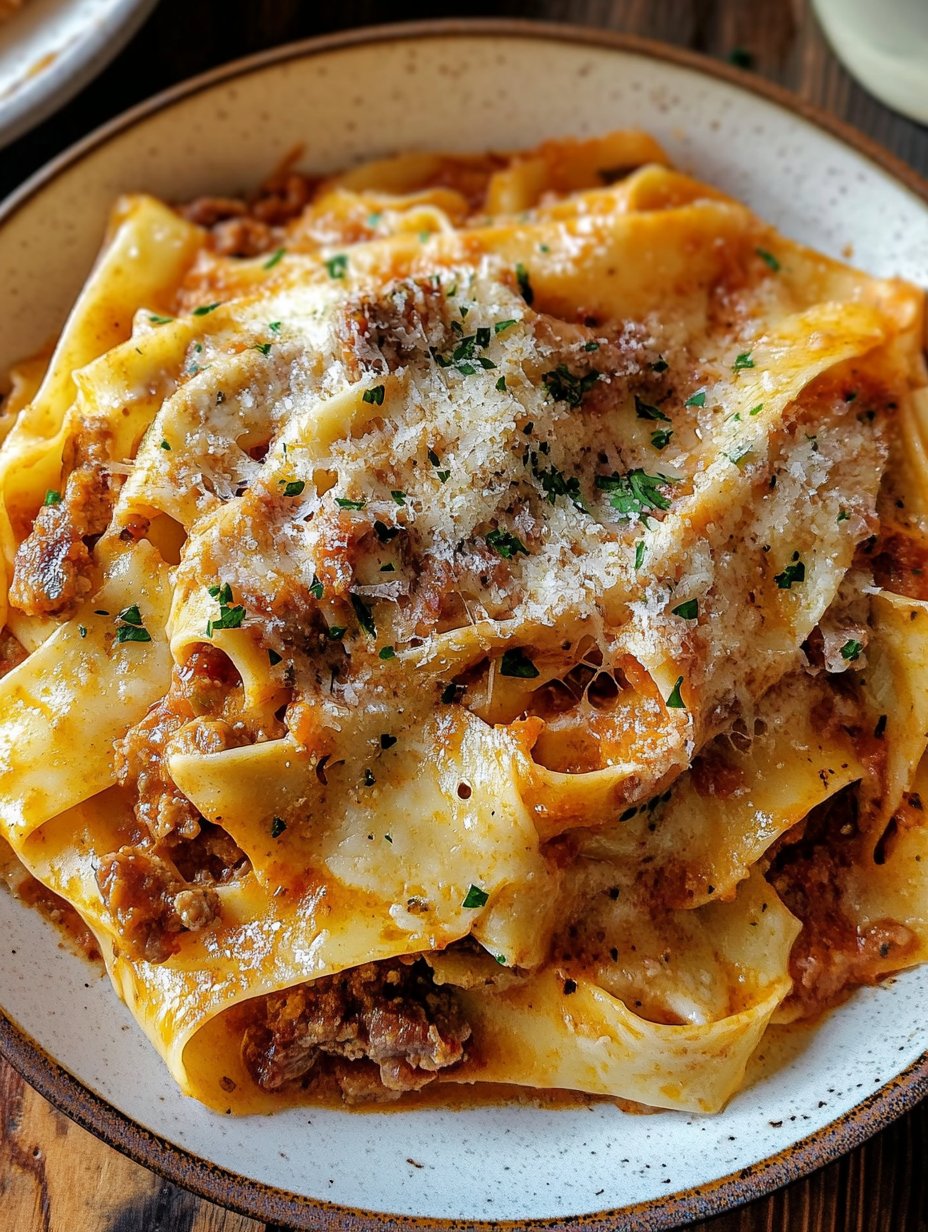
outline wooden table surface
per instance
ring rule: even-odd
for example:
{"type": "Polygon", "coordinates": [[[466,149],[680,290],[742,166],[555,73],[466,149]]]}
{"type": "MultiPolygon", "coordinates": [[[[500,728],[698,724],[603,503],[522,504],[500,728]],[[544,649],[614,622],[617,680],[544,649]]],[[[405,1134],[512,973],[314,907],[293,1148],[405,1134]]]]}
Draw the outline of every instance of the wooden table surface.
{"type": "MultiPolygon", "coordinates": [[[[605,27],[677,43],[722,59],[734,59],[851,122],[928,177],[928,129],[892,114],[853,83],[828,50],[806,0],[569,0],[549,0],[545,3],[471,3],[451,8],[420,3],[388,5],[352,0],[162,0],[152,17],[115,62],[62,112],[0,154],[0,196],[5,194],[47,159],[123,108],[174,82],[226,60],[296,38],[381,21],[455,15],[532,17],[605,27]]],[[[0,1232],[266,1232],[263,1225],[214,1206],[168,1183],[104,1145],[57,1113],[0,1061],[0,1232]]],[[[928,1101],[850,1155],[750,1206],[691,1226],[710,1232],[928,1232],[928,1105],[928,1101]]]]}

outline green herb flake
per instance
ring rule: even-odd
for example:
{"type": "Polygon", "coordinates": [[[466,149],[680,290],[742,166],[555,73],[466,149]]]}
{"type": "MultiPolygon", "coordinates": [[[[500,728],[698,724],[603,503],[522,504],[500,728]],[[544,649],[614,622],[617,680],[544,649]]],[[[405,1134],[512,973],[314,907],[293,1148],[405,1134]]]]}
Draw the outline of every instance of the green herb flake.
{"type": "Polygon", "coordinates": [[[373,786],[376,782],[375,776],[369,768],[365,768],[363,776],[363,782],[365,786],[373,786]]]}
{"type": "Polygon", "coordinates": [[[487,533],[485,539],[487,546],[495,551],[504,559],[509,559],[520,553],[530,555],[522,540],[509,532],[497,528],[487,533]]]}
{"type": "Polygon", "coordinates": [[[643,515],[655,510],[666,510],[670,508],[670,499],[660,490],[664,485],[679,483],[678,479],[663,474],[651,475],[638,467],[624,474],[596,475],[596,487],[610,494],[609,504],[624,516],[643,515]]]}
{"type": "Polygon", "coordinates": [[[649,365],[652,371],[659,374],[668,370],[669,365],[662,355],[649,365]]]}
{"type": "Polygon", "coordinates": [[[221,305],[221,300],[213,303],[205,305],[202,305],[193,310],[192,316],[201,317],[209,314],[216,310],[221,305]]]}
{"type": "Polygon", "coordinates": [[[506,392],[507,388],[506,380],[505,376],[500,376],[497,381],[495,387],[498,391],[502,392],[506,392]]]}
{"type": "Polygon", "coordinates": [[[600,346],[599,342],[595,341],[588,341],[583,347],[584,352],[593,352],[599,350],[600,346]]]}
{"type": "Polygon", "coordinates": [[[706,389],[701,389],[690,396],[684,403],[684,407],[690,407],[703,408],[706,404],[706,389]]]}
{"type": "Polygon", "coordinates": [[[755,250],[756,255],[768,266],[771,271],[775,273],[780,271],[781,265],[778,259],[770,252],[758,246],[755,250]]]}
{"type": "Polygon", "coordinates": [[[472,884],[469,888],[461,906],[467,909],[475,909],[483,907],[488,901],[489,897],[488,893],[479,887],[472,884]]]}
{"type": "Polygon", "coordinates": [[[346,627],[333,625],[328,627],[326,631],[326,635],[329,639],[334,641],[341,640],[346,632],[346,627]]]}
{"type": "Polygon", "coordinates": [[[271,837],[275,839],[279,838],[287,828],[286,822],[278,816],[274,816],[272,820],[270,831],[271,837]]]}
{"type": "Polygon", "coordinates": [[[43,501],[43,506],[47,507],[55,506],[61,503],[61,495],[59,491],[50,489],[46,491],[43,501]]]}
{"type": "Polygon", "coordinates": [[[647,546],[644,540],[640,540],[636,545],[634,567],[636,571],[640,569],[643,563],[646,554],[647,546]]]}
{"type": "Polygon", "coordinates": [[[275,267],[282,259],[286,252],[286,248],[280,247],[264,262],[262,268],[266,270],[269,270],[275,267]]]}
{"type": "Polygon", "coordinates": [[[529,274],[523,263],[517,263],[515,270],[519,290],[527,305],[531,306],[534,301],[534,293],[531,283],[529,274]]]}
{"type": "Polygon", "coordinates": [[[427,451],[427,456],[430,463],[435,467],[441,466],[441,460],[437,453],[433,449],[429,448],[427,451]]]}
{"type": "Polygon", "coordinates": [[[502,657],[500,668],[500,672],[503,676],[527,679],[533,679],[539,676],[539,671],[530,658],[529,659],[521,649],[510,649],[505,651],[502,657]]]}
{"type": "Polygon", "coordinates": [[[324,592],[324,587],[323,583],[314,572],[309,589],[309,593],[318,601],[322,600],[324,592]]]}
{"type": "Polygon", "coordinates": [[[737,355],[733,365],[733,371],[737,372],[749,369],[753,369],[755,366],[751,352],[742,352],[737,355]]]}
{"type": "Polygon", "coordinates": [[[171,451],[172,448],[170,444],[167,439],[163,439],[160,443],[160,449],[167,451],[171,451]]]}
{"type": "Polygon", "coordinates": [[[159,325],[172,322],[175,318],[169,316],[154,314],[150,314],[148,319],[151,323],[159,325]]]}
{"type": "Polygon", "coordinates": [[[252,349],[260,353],[264,356],[268,356],[272,348],[272,343],[268,342],[254,344],[250,349],[252,349]]]}
{"type": "Polygon", "coordinates": [[[838,524],[844,521],[849,520],[850,514],[846,509],[840,509],[836,520],[838,524]]]}
{"type": "Polygon", "coordinates": [[[684,679],[681,675],[677,680],[672,690],[665,703],[668,709],[686,709],[681,693],[681,687],[684,679]]]}
{"type": "Polygon", "coordinates": [[[381,733],[379,740],[381,749],[386,750],[396,745],[398,738],[392,734],[386,733],[381,733]]]}
{"type": "Polygon", "coordinates": [[[383,217],[382,211],[374,211],[367,216],[367,225],[372,228],[377,228],[383,217]]]}
{"type": "Polygon", "coordinates": [[[442,484],[446,483],[450,476],[450,470],[436,470],[436,475],[439,480],[442,484]]]}
{"type": "Polygon", "coordinates": [[[362,402],[374,405],[382,405],[384,401],[385,387],[381,384],[365,391],[362,396],[362,402]]]}
{"type": "Polygon", "coordinates": [[[694,620],[698,618],[698,599],[690,599],[680,604],[672,609],[672,614],[676,615],[685,620],[694,620]]]}
{"type": "Polygon", "coordinates": [[[848,662],[852,662],[858,659],[863,649],[862,643],[856,640],[850,639],[841,647],[840,653],[843,659],[848,662]]]}
{"type": "Polygon", "coordinates": [[[267,653],[268,661],[271,666],[277,666],[282,660],[282,656],[277,652],[271,648],[268,648],[267,653]]]}
{"type": "Polygon", "coordinates": [[[361,597],[352,592],[349,597],[356,616],[361,627],[368,635],[372,637],[376,636],[376,627],[370,607],[365,603],[361,597]]]}
{"type": "Polygon", "coordinates": [[[494,333],[498,335],[518,323],[515,319],[508,319],[506,320],[496,322],[494,326],[494,333]]]}
{"type": "Polygon", "coordinates": [[[388,661],[394,659],[396,656],[395,648],[392,646],[384,646],[379,652],[378,656],[381,661],[388,661]]]}
{"type": "Polygon", "coordinates": [[[117,622],[116,637],[117,643],[135,642],[142,643],[151,642],[151,636],[144,627],[143,621],[137,604],[128,607],[119,612],[115,618],[117,622]]]}
{"type": "Polygon", "coordinates": [[[351,510],[362,510],[366,505],[366,498],[362,498],[358,500],[353,500],[348,498],[336,497],[335,502],[339,508],[351,510]]]}
{"type": "Polygon", "coordinates": [[[390,527],[382,521],[378,519],[374,521],[374,529],[379,541],[383,543],[389,542],[399,534],[402,528],[398,527],[390,527]]]}
{"type": "Polygon", "coordinates": [[[735,447],[735,449],[725,455],[734,466],[739,466],[751,452],[751,447],[747,444],[742,444],[735,447]]]}
{"type": "Polygon", "coordinates": [[[390,573],[395,572],[396,567],[392,562],[388,562],[381,565],[379,569],[380,573],[390,573]]]}
{"type": "Polygon", "coordinates": [[[345,278],[348,266],[348,256],[345,254],[336,254],[324,262],[329,277],[336,280],[345,278]]]}
{"type": "Polygon", "coordinates": [[[444,687],[441,694],[441,700],[442,704],[452,704],[458,701],[465,691],[465,686],[451,682],[444,687]]]}
{"type": "Polygon", "coordinates": [[[652,434],[650,439],[653,447],[660,451],[664,449],[669,443],[673,434],[673,430],[657,430],[652,434]]]}
{"type": "Polygon", "coordinates": [[[269,331],[275,334],[279,334],[281,328],[282,322],[278,321],[268,322],[268,327],[269,331]]]}
{"type": "Polygon", "coordinates": [[[407,494],[401,490],[391,490],[391,497],[397,505],[402,506],[406,504],[407,494]]]}
{"type": "Polygon", "coordinates": [[[759,414],[763,409],[764,404],[762,402],[749,410],[749,416],[753,417],[759,414]]]}
{"type": "Polygon", "coordinates": [[[636,414],[639,419],[655,421],[671,422],[668,416],[656,406],[647,403],[636,394],[634,400],[636,414]]]}
{"type": "Polygon", "coordinates": [[[559,364],[555,369],[542,375],[542,381],[547,392],[557,401],[565,402],[572,407],[579,407],[585,394],[599,381],[601,373],[594,369],[583,375],[571,373],[566,364],[559,364]]]}
{"type": "Polygon", "coordinates": [[[305,482],[301,480],[285,481],[281,480],[280,482],[283,486],[283,495],[287,497],[295,497],[301,495],[305,488],[305,482]]]}
{"type": "Polygon", "coordinates": [[[806,573],[805,566],[799,556],[799,552],[794,552],[792,559],[783,571],[775,576],[774,581],[779,589],[790,589],[794,584],[804,582],[806,573]]]}
{"type": "Polygon", "coordinates": [[[211,638],[216,629],[233,629],[241,627],[245,617],[245,610],[242,605],[233,603],[233,596],[231,586],[227,583],[208,587],[208,593],[219,603],[220,611],[218,619],[208,621],[205,635],[211,638]]]}
{"type": "Polygon", "coordinates": [[[78,625],[78,631],[80,638],[84,639],[87,635],[87,628],[82,625],[78,625]]]}

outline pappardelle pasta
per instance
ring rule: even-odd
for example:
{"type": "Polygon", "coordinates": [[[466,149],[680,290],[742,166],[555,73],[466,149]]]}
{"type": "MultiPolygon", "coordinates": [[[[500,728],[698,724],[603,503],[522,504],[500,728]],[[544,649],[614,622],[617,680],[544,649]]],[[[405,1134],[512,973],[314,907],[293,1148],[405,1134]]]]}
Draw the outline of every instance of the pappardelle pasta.
{"type": "Polygon", "coordinates": [[[922,292],[900,281],[875,279],[783,238],[740,203],[670,167],[661,147],[642,133],[616,133],[505,156],[402,155],[319,180],[284,171],[252,200],[205,198],[179,209],[141,195],[118,201],[103,248],[53,352],[13,371],[0,448],[0,661],[0,831],[30,875],[73,905],[96,937],[113,983],[184,1090],[213,1108],[244,1112],[295,1099],[393,1100],[433,1082],[572,1089],[664,1108],[714,1112],[732,1095],[769,1024],[808,1015],[928,955],[928,826],[923,809],[928,711],[928,423],[922,292]]]}

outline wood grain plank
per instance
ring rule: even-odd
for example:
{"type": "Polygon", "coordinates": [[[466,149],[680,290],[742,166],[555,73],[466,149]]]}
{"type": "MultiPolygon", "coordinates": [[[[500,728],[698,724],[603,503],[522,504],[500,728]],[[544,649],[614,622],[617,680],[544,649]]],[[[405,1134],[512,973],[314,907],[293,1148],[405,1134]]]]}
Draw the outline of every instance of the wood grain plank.
{"type": "MultiPolygon", "coordinates": [[[[0,1061],[0,1230],[20,1232],[263,1232],[265,1225],[225,1211],[161,1180],[99,1142],[58,1113],[0,1061]]],[[[792,88],[802,97],[846,119],[928,176],[928,130],[888,111],[855,84],[830,53],[806,0],[567,0],[488,2],[472,0],[461,14],[507,16],[573,22],[665,40],[727,60],[736,51],[747,53],[757,73],[792,88]]],[[[201,0],[162,0],[151,20],[123,54],[65,110],[6,150],[0,162],[0,193],[7,192],[52,155],[118,111],[168,85],[225,60],[289,40],[389,19],[416,19],[449,15],[448,6],[415,0],[386,9],[376,0],[201,0]]],[[[746,1207],[691,1225],[692,1232],[928,1232],[928,1104],[924,1104],[858,1150],[814,1174],[746,1207]]]]}

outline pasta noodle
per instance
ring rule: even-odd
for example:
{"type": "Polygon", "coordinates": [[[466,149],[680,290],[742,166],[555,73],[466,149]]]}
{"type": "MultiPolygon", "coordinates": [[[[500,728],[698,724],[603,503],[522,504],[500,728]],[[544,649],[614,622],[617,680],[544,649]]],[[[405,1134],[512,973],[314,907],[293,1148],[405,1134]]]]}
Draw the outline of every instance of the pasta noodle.
{"type": "Polygon", "coordinates": [[[928,713],[928,417],[921,292],[899,280],[877,280],[783,238],[735,200],[675,170],[646,134],[616,133],[505,156],[401,155],[322,180],[284,171],[251,201],[207,197],[181,209],[138,195],[117,203],[103,250],[52,353],[13,372],[1,444],[0,832],[30,875],[73,905],[94,935],[114,984],[184,1090],[212,1107],[247,1113],[292,1098],[393,1099],[433,1082],[573,1089],[661,1108],[714,1112],[733,1094],[769,1024],[818,1013],[851,990],[928,957],[928,828],[923,807],[928,713]]]}

